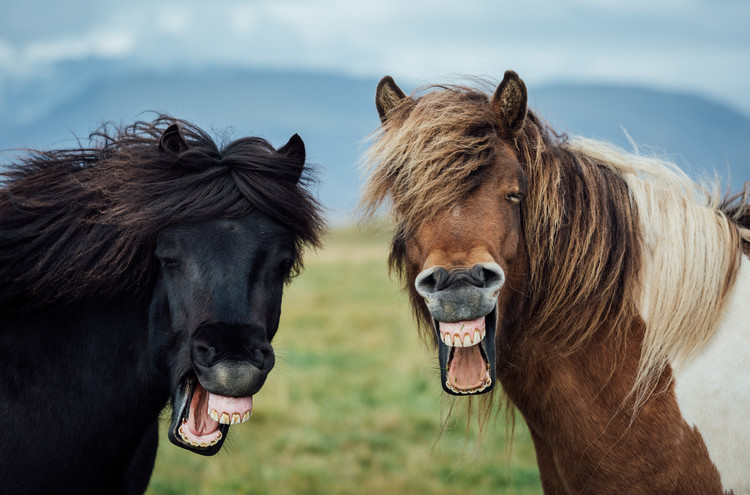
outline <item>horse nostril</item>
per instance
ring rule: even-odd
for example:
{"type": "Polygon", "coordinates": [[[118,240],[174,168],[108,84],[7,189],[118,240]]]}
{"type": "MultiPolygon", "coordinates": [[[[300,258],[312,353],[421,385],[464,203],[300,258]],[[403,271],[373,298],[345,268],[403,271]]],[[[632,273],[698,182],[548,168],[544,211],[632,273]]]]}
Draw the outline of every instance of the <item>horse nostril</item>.
{"type": "Polygon", "coordinates": [[[192,348],[192,357],[195,362],[200,365],[208,367],[214,362],[216,355],[216,349],[212,346],[207,345],[202,343],[195,343],[192,348]]]}
{"type": "Polygon", "coordinates": [[[265,355],[261,349],[255,349],[252,354],[252,358],[251,358],[250,362],[258,368],[261,369],[265,359],[265,355]]]}
{"type": "Polygon", "coordinates": [[[504,284],[505,278],[503,270],[497,265],[477,265],[481,271],[481,278],[483,279],[485,288],[494,289],[498,289],[504,284]]]}
{"type": "Polygon", "coordinates": [[[449,277],[449,273],[443,267],[433,267],[422,272],[418,275],[415,281],[415,285],[417,290],[423,297],[427,295],[444,289],[449,277]]]}

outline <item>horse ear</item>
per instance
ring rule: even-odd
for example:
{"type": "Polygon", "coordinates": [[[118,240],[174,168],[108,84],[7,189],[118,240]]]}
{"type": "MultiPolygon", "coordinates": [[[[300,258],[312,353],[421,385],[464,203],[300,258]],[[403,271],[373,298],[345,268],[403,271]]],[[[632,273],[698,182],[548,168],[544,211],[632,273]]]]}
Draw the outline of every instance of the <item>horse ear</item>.
{"type": "Polygon", "coordinates": [[[292,159],[294,165],[298,167],[296,181],[298,180],[302,173],[304,167],[306,156],[305,146],[303,141],[299,135],[295,133],[289,140],[287,143],[278,149],[278,153],[286,156],[292,159]]]}
{"type": "Polygon", "coordinates": [[[504,78],[493,95],[491,102],[491,106],[495,114],[497,120],[499,133],[504,137],[509,138],[513,138],[519,131],[522,127],[525,121],[527,110],[527,93],[526,86],[516,72],[510,70],[505,72],[504,78]]]}
{"type": "Polygon", "coordinates": [[[392,109],[399,105],[406,95],[396,84],[391,76],[385,76],[380,81],[377,86],[375,99],[376,107],[380,117],[381,123],[385,123],[387,115],[392,109]]]}
{"type": "Polygon", "coordinates": [[[168,151],[173,153],[178,154],[187,150],[188,146],[180,132],[179,126],[175,123],[173,123],[164,131],[160,139],[159,146],[159,151],[164,152],[168,151]]]}

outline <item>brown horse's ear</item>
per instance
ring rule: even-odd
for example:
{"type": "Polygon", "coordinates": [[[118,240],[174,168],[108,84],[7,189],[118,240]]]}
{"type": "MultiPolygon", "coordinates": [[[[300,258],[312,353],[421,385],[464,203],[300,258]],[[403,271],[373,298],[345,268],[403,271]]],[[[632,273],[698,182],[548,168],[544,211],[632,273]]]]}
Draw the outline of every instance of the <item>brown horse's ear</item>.
{"type": "Polygon", "coordinates": [[[159,151],[164,152],[168,151],[177,154],[181,153],[187,150],[188,146],[180,132],[179,126],[175,123],[173,123],[164,131],[160,139],[159,146],[159,151]]]}
{"type": "Polygon", "coordinates": [[[502,137],[508,138],[512,138],[519,132],[523,125],[526,117],[527,109],[527,92],[525,84],[515,72],[510,70],[505,72],[504,79],[499,85],[492,98],[491,105],[497,120],[498,131],[502,137]]]}
{"type": "Polygon", "coordinates": [[[399,105],[406,95],[396,84],[391,76],[385,76],[380,81],[377,86],[375,99],[376,107],[380,117],[381,123],[385,123],[387,115],[392,109],[399,105]]]}
{"type": "Polygon", "coordinates": [[[298,181],[302,173],[304,167],[306,156],[305,146],[303,141],[299,135],[295,133],[284,146],[278,149],[278,153],[286,156],[292,159],[293,164],[297,167],[297,174],[295,182],[298,181]]]}

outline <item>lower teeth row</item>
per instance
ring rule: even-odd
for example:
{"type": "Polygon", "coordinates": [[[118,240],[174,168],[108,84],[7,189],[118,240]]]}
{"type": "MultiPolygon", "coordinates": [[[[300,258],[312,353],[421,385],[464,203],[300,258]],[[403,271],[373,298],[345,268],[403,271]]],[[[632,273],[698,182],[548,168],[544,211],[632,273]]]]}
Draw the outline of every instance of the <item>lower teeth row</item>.
{"type": "Polygon", "coordinates": [[[491,385],[492,381],[488,376],[484,384],[474,389],[466,390],[459,390],[455,388],[451,385],[450,381],[446,381],[446,386],[452,391],[456,393],[463,394],[472,394],[481,392],[491,385]]]}
{"type": "Polygon", "coordinates": [[[183,430],[183,426],[180,426],[179,430],[178,430],[181,437],[185,442],[194,447],[206,448],[217,444],[222,437],[222,433],[219,431],[217,437],[213,440],[209,442],[196,442],[192,440],[186,436],[183,430]]]}

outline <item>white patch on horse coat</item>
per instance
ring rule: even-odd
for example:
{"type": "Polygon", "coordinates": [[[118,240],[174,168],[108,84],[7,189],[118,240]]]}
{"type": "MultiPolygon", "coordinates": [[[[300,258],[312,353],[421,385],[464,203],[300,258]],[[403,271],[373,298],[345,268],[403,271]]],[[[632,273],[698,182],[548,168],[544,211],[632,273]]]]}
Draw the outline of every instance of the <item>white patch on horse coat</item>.
{"type": "Polygon", "coordinates": [[[729,304],[717,330],[702,352],[679,368],[674,370],[677,401],[685,421],[690,425],[696,427],[702,436],[712,460],[718,469],[725,490],[733,490],[735,495],[750,494],[750,418],[750,260],[743,256],[734,287],[729,297],[729,304]]]}
{"type": "Polygon", "coordinates": [[[646,324],[639,366],[633,391],[637,406],[642,405],[654,390],[664,369],[669,364],[675,369],[690,361],[705,348],[718,328],[727,306],[727,276],[737,269],[740,250],[737,234],[750,243],[750,231],[739,228],[719,210],[721,194],[717,182],[713,188],[699,186],[674,164],[655,157],[627,153],[606,143],[578,138],[567,145],[572,149],[595,160],[599,165],[615,172],[626,182],[633,202],[637,206],[642,246],[641,285],[635,288],[641,316],[646,324]]]}

